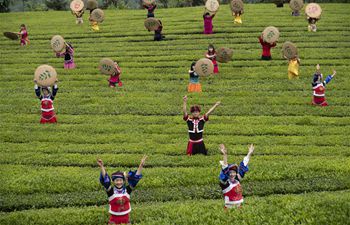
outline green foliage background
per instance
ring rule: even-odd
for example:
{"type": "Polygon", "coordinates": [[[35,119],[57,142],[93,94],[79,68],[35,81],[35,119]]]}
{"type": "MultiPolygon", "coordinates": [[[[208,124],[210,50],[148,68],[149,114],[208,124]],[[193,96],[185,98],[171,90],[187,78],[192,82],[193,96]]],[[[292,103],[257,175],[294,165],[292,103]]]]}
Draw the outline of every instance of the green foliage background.
{"type": "Polygon", "coordinates": [[[293,18],[288,7],[278,9],[272,4],[246,5],[242,26],[234,26],[228,5],[222,5],[214,21],[215,35],[207,36],[202,34],[202,8],[157,9],[156,16],[163,21],[166,40],[162,42],[153,42],[153,34],[145,30],[142,24],[147,13],[143,10],[106,10],[106,19],[100,26],[100,33],[91,32],[86,15],[84,25],[78,26],[70,12],[36,12],[1,14],[0,31],[17,31],[21,22],[27,25],[31,44],[23,48],[17,43],[1,37],[0,116],[0,210],[0,224],[104,224],[108,219],[106,195],[98,182],[99,170],[96,164],[97,157],[104,160],[109,173],[119,169],[136,168],[143,154],[150,155],[142,179],[132,197],[132,222],[139,224],[345,224],[349,221],[350,180],[349,137],[350,131],[349,76],[350,47],[349,4],[322,4],[323,14],[316,33],[307,33],[307,22],[303,16],[293,18]],[[200,104],[205,111],[218,100],[223,101],[206,126],[205,139],[210,156],[185,156],[187,137],[186,127],[181,116],[182,96],[187,94],[188,70],[191,62],[203,57],[209,42],[218,47],[225,46],[234,49],[233,62],[219,65],[219,75],[201,79],[203,94],[189,94],[189,104],[200,104]],[[220,153],[217,146],[224,142],[229,150],[229,162],[238,162],[246,155],[248,143],[256,143],[256,152],[250,162],[250,171],[242,182],[246,203],[242,209],[225,213],[218,181],[220,153]],[[59,75],[59,92],[54,104],[59,123],[55,125],[39,125],[40,112],[39,101],[35,98],[32,81],[35,68],[42,64],[49,64],[55,67],[59,75]],[[321,64],[324,76],[337,68],[337,75],[327,87],[327,96],[330,106],[323,108],[311,106],[311,78],[317,63],[321,64]],[[63,70],[63,59],[55,57],[50,47],[50,38],[58,33],[74,45],[77,70],[63,70]],[[122,69],[123,87],[116,92],[108,87],[107,77],[99,73],[97,66],[101,57],[110,57],[118,61],[122,69]],[[287,62],[281,56],[282,42],[289,40],[298,46],[301,60],[300,79],[292,81],[287,80],[287,62]],[[270,25],[278,27],[281,33],[280,42],[272,51],[273,60],[268,62],[260,61],[261,47],[257,39],[263,29],[270,25]]]}

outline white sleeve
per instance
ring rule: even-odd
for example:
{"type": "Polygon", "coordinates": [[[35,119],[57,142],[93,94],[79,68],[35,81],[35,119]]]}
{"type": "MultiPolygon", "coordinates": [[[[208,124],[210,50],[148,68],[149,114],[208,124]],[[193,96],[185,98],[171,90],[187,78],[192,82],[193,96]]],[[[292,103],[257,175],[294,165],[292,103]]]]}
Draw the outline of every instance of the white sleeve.
{"type": "Polygon", "coordinates": [[[221,165],[223,170],[228,167],[228,165],[223,163],[225,162],[224,161],[220,161],[220,165],[221,165]]]}
{"type": "Polygon", "coordinates": [[[247,155],[246,158],[245,156],[243,160],[244,166],[247,166],[249,162],[250,159],[247,155]]]}

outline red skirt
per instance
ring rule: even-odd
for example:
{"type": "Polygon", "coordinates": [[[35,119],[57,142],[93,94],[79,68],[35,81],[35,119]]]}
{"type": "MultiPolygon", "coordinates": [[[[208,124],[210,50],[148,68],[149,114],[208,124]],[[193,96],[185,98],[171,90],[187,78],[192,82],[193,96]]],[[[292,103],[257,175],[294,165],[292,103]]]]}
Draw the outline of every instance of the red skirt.
{"type": "Polygon", "coordinates": [[[52,111],[46,112],[42,111],[42,115],[41,118],[40,123],[57,123],[57,119],[54,111],[52,111]]]}
{"type": "Polygon", "coordinates": [[[130,214],[126,214],[126,215],[119,216],[111,215],[109,221],[108,225],[109,224],[130,224],[129,215],[130,214]]]}
{"type": "Polygon", "coordinates": [[[315,105],[322,106],[328,106],[328,102],[327,104],[325,97],[324,96],[322,97],[313,96],[313,101],[311,102],[315,105]]]}
{"type": "Polygon", "coordinates": [[[189,155],[202,154],[207,155],[207,151],[205,147],[205,145],[203,141],[195,143],[190,141],[188,142],[187,151],[187,155],[191,156],[189,155]]]}
{"type": "Polygon", "coordinates": [[[213,73],[215,74],[219,73],[217,61],[214,59],[212,60],[214,67],[213,73]]]}

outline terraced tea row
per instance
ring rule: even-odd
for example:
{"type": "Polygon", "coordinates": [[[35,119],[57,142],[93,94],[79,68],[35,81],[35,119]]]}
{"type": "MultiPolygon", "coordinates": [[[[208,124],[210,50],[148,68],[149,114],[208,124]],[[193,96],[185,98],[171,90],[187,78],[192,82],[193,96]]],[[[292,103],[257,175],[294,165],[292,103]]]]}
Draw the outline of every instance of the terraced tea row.
{"type": "MultiPolygon", "coordinates": [[[[222,204],[221,200],[186,200],[163,203],[145,204],[136,204],[130,218],[134,224],[152,225],[153,224],[204,224],[213,225],[218,223],[225,224],[229,224],[235,222],[246,224],[275,224],[286,223],[317,224],[321,223],[333,224],[346,223],[350,206],[349,204],[350,196],[348,191],[339,191],[332,193],[312,193],[297,195],[274,195],[267,197],[247,197],[245,206],[239,212],[235,211],[225,212],[222,209],[222,204]]],[[[107,207],[93,207],[71,207],[55,209],[34,209],[26,211],[9,213],[1,213],[0,222],[5,225],[10,224],[16,224],[19,218],[27,224],[34,224],[39,225],[48,223],[65,225],[76,224],[103,224],[108,222],[107,207]]]]}
{"type": "Polygon", "coordinates": [[[156,16],[162,19],[166,41],[153,42],[153,34],[143,28],[144,10],[106,10],[106,20],[101,24],[99,33],[92,33],[87,21],[81,26],[75,26],[73,16],[68,12],[40,12],[1,14],[0,19],[7,19],[0,26],[1,31],[17,28],[24,20],[28,27],[31,44],[21,49],[18,44],[4,39],[0,42],[1,66],[0,87],[0,200],[0,224],[102,224],[108,222],[107,198],[98,180],[99,170],[96,164],[96,158],[103,158],[109,173],[136,167],[144,153],[149,156],[143,173],[144,177],[132,195],[132,223],[140,224],[347,224],[349,212],[350,136],[349,72],[350,29],[348,25],[350,4],[322,4],[324,16],[318,23],[317,33],[306,32],[307,22],[303,16],[291,18],[289,6],[277,10],[273,4],[246,4],[242,26],[234,26],[228,5],[223,5],[214,20],[214,34],[208,37],[202,34],[202,8],[157,9],[156,16]],[[204,112],[218,100],[222,102],[206,126],[204,136],[209,155],[188,157],[185,153],[188,137],[186,125],[182,119],[182,96],[187,95],[188,71],[191,62],[203,57],[209,43],[218,47],[225,46],[234,49],[233,62],[219,64],[220,73],[216,76],[201,78],[203,94],[189,93],[189,104],[200,104],[204,112]],[[250,170],[242,182],[246,203],[240,211],[223,212],[223,200],[218,181],[222,156],[217,146],[224,142],[229,151],[229,162],[240,162],[246,153],[248,144],[255,143],[256,149],[249,165],[250,170]],[[55,126],[39,125],[39,103],[34,94],[32,79],[35,67],[47,63],[55,67],[59,75],[59,91],[54,103],[59,123],[55,126]],[[335,68],[338,76],[327,86],[327,96],[330,106],[326,108],[311,107],[311,79],[317,63],[321,64],[325,76],[335,68]],[[54,34],[59,34],[74,45],[77,68],[73,70],[63,70],[63,58],[56,58],[50,48],[50,39],[54,34]],[[287,62],[281,56],[281,44],[287,40],[296,42],[301,59],[300,80],[287,81],[287,62]],[[268,24],[280,28],[281,35],[278,45],[272,51],[273,61],[265,62],[260,60],[261,48],[257,37],[268,24]],[[108,88],[107,78],[98,71],[97,64],[103,56],[117,60],[122,70],[123,87],[116,91],[108,88]]]}

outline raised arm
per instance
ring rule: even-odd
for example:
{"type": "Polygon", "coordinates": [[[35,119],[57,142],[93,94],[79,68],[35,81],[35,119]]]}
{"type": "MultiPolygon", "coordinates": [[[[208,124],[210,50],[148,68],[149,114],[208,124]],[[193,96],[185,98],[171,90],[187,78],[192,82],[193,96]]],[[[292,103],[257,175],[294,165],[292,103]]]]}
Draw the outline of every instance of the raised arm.
{"type": "Polygon", "coordinates": [[[227,166],[228,165],[227,156],[227,151],[224,144],[220,144],[220,146],[219,146],[221,153],[222,151],[223,157],[223,166],[227,166]]]}
{"type": "Polygon", "coordinates": [[[239,170],[237,175],[239,182],[243,178],[246,172],[248,172],[249,168],[248,170],[248,165],[250,158],[254,151],[254,146],[252,143],[249,147],[248,153],[244,158],[242,162],[241,162],[239,166],[239,170]]]}
{"type": "Polygon", "coordinates": [[[37,82],[38,81],[34,80],[35,86],[34,84],[35,93],[39,100],[40,99],[41,101],[42,97],[41,93],[40,88],[37,84],[37,82]]]}
{"type": "Polygon", "coordinates": [[[111,191],[112,189],[111,180],[106,171],[102,160],[98,158],[97,163],[101,170],[100,177],[99,179],[101,184],[105,189],[108,195],[109,196],[113,195],[113,191],[111,191]]]}
{"type": "Polygon", "coordinates": [[[243,161],[245,165],[247,165],[249,161],[252,154],[253,154],[254,150],[255,149],[253,144],[252,143],[249,147],[248,153],[244,159],[243,161]]]}
{"type": "Polygon", "coordinates": [[[128,184],[127,189],[128,193],[130,194],[131,192],[136,186],[142,177],[143,177],[141,173],[144,165],[147,158],[146,154],[141,160],[140,164],[137,170],[138,171],[129,171],[126,177],[127,177],[128,184]]]}
{"type": "Polygon", "coordinates": [[[65,51],[63,52],[55,52],[57,58],[58,56],[58,58],[61,57],[65,56],[66,52],[65,51]]]}
{"type": "Polygon", "coordinates": [[[136,175],[141,175],[143,167],[147,158],[146,154],[141,160],[140,164],[136,173],[136,175]]]}
{"type": "Polygon", "coordinates": [[[65,42],[64,42],[66,47],[68,47],[72,53],[73,51],[74,53],[74,49],[71,47],[70,46],[70,45],[65,42]]]}
{"type": "Polygon", "coordinates": [[[229,174],[228,176],[229,169],[227,159],[227,151],[224,145],[225,144],[221,144],[220,143],[219,148],[223,155],[223,161],[220,161],[221,166],[222,168],[219,177],[220,182],[220,186],[222,186],[222,188],[226,188],[229,183],[228,184],[229,174]]]}
{"type": "Polygon", "coordinates": [[[106,171],[102,160],[100,158],[99,160],[98,158],[97,163],[101,170],[101,174],[104,179],[106,175],[106,171]]]}
{"type": "Polygon", "coordinates": [[[209,115],[210,114],[214,111],[216,107],[220,105],[222,103],[219,101],[217,102],[216,102],[214,106],[210,109],[209,110],[209,111],[204,115],[208,117],[209,115]]]}
{"type": "Polygon", "coordinates": [[[116,75],[120,74],[121,72],[121,70],[118,64],[116,63],[118,62],[114,62],[114,68],[116,75]]]}
{"type": "Polygon", "coordinates": [[[324,82],[325,85],[329,83],[333,78],[336,74],[336,70],[333,70],[333,74],[332,75],[328,75],[324,82]]]}
{"type": "Polygon", "coordinates": [[[77,15],[78,17],[82,17],[83,13],[84,15],[84,10],[82,10],[78,12],[77,15]]]}
{"type": "Polygon", "coordinates": [[[187,115],[187,96],[184,96],[183,99],[183,114],[184,118],[187,117],[188,113],[187,115]]]}
{"type": "Polygon", "coordinates": [[[58,81],[57,79],[54,84],[52,93],[51,98],[51,100],[55,100],[54,99],[58,91],[58,83],[57,85],[58,81]]]}
{"type": "Polygon", "coordinates": [[[318,63],[316,66],[316,73],[320,73],[320,65],[318,63]]]}

